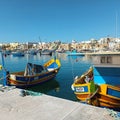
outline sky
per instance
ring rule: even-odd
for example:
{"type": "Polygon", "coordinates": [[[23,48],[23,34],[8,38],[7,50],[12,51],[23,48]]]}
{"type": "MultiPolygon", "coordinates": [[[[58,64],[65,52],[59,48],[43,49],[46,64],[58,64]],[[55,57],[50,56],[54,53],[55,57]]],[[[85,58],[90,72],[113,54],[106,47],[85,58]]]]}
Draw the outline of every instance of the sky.
{"type": "Polygon", "coordinates": [[[72,40],[76,40],[77,42],[91,40],[91,39],[95,39],[99,40],[100,38],[107,37],[120,37],[120,0],[0,0],[0,43],[21,42],[40,42],[38,41],[46,42],[50,42],[54,41],[59,40],[62,42],[71,42],[72,40]]]}

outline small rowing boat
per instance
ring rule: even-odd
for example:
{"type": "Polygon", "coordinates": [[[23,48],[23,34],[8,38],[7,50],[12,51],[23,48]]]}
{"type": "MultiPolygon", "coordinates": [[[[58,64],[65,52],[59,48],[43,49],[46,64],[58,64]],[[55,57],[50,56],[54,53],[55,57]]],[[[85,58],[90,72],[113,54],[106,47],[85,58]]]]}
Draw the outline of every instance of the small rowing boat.
{"type": "Polygon", "coordinates": [[[28,87],[43,83],[44,82],[48,81],[52,79],[54,79],[54,78],[58,72],[61,66],[61,64],[59,60],[60,59],[52,59],[50,60],[43,65],[39,65],[30,63],[27,64],[25,70],[23,71],[11,73],[8,74],[7,79],[7,84],[10,85],[22,88],[23,87],[28,87]]]}

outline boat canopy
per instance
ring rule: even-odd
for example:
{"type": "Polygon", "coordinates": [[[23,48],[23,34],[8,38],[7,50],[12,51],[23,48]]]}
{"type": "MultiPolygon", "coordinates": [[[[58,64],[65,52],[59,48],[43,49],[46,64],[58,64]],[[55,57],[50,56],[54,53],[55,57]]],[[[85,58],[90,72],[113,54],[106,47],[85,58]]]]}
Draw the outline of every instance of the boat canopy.
{"type": "Polygon", "coordinates": [[[40,73],[45,70],[44,66],[30,63],[27,63],[25,70],[24,76],[34,75],[40,73]]]}

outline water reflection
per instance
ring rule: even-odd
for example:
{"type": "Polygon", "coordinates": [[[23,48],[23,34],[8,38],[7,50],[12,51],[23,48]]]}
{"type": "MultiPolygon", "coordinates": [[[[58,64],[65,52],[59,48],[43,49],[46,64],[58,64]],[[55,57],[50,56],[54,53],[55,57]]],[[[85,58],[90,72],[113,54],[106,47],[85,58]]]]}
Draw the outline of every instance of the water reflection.
{"type": "MultiPolygon", "coordinates": [[[[71,89],[71,84],[72,84],[75,77],[78,76],[82,75],[85,71],[89,69],[90,64],[85,56],[69,56],[65,53],[55,53],[56,57],[60,59],[61,65],[61,67],[57,75],[56,74],[56,78],[52,80],[39,85],[33,86],[35,87],[28,88],[26,89],[35,92],[42,93],[53,96],[58,97],[65,99],[76,101],[76,97],[71,89]]],[[[27,63],[30,62],[37,64],[39,64],[43,65],[45,62],[54,57],[54,53],[53,56],[43,55],[40,56],[39,54],[35,55],[30,55],[26,54],[24,57],[20,58],[19,57],[17,58],[10,55],[5,58],[5,65],[6,69],[10,71],[10,72],[14,72],[22,70],[24,70],[27,63]]],[[[1,60],[0,62],[1,64],[1,60]]],[[[2,77],[2,74],[1,75],[2,77]]]]}
{"type": "Polygon", "coordinates": [[[45,93],[46,94],[51,91],[59,92],[60,88],[59,83],[56,79],[52,80],[46,82],[39,85],[34,86],[26,89],[29,90],[36,92],[45,93]]]}

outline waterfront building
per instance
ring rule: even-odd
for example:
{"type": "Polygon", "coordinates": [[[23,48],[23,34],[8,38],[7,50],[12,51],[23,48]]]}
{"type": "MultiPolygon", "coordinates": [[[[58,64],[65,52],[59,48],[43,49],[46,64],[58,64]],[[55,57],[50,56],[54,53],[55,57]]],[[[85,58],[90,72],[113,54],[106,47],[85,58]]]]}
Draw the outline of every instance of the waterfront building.
{"type": "MultiPolygon", "coordinates": [[[[120,51],[120,38],[105,37],[103,38],[98,39],[100,40],[92,39],[79,42],[75,41],[77,40],[72,40],[71,43],[63,43],[59,41],[59,45],[58,50],[62,50],[61,49],[66,51],[70,51],[74,49],[75,49],[79,52],[84,51],[99,51],[97,50],[102,51],[120,51]]],[[[13,50],[16,49],[32,49],[30,48],[39,49],[49,49],[53,46],[54,42],[28,42],[24,43],[14,42],[12,43],[0,43],[1,48],[6,50],[7,49],[13,50]]]]}

